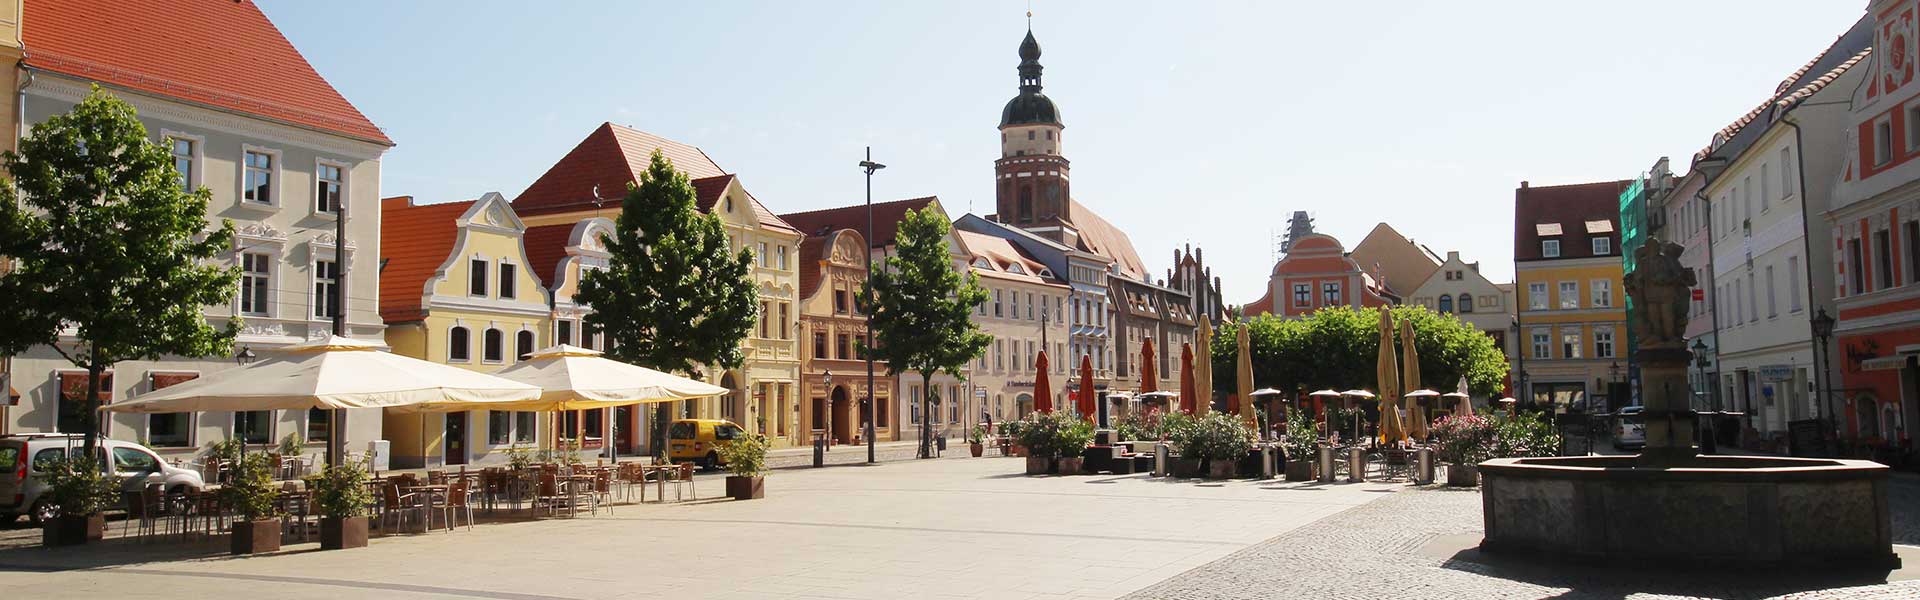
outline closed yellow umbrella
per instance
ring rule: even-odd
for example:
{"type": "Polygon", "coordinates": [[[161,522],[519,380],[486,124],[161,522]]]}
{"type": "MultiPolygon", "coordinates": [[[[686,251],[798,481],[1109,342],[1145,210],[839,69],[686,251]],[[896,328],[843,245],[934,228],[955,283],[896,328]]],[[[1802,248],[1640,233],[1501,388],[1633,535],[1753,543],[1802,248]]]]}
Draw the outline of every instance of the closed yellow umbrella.
{"type": "MultiPolygon", "coordinates": [[[[1400,390],[1403,395],[1423,388],[1422,384],[1413,328],[1410,320],[1404,320],[1400,322],[1402,353],[1402,363],[1401,367],[1403,385],[1400,390]]],[[[1419,400],[1407,403],[1411,422],[1410,432],[1415,439],[1422,440],[1427,439],[1428,421],[1427,412],[1422,405],[1433,400],[1423,397],[1419,400]]]]}
{"type": "Polygon", "coordinates": [[[1245,422],[1257,429],[1257,423],[1252,396],[1254,389],[1250,350],[1249,330],[1247,324],[1241,323],[1237,328],[1236,336],[1237,350],[1237,392],[1239,400],[1240,415],[1245,422]]]}
{"type": "Polygon", "coordinates": [[[1390,443],[1404,439],[1397,411],[1398,402],[1401,395],[1399,388],[1400,378],[1394,343],[1392,318],[1388,307],[1379,307],[1380,320],[1378,328],[1379,346],[1376,374],[1380,390],[1379,397],[1380,424],[1379,438],[1382,443],[1390,443]]]}

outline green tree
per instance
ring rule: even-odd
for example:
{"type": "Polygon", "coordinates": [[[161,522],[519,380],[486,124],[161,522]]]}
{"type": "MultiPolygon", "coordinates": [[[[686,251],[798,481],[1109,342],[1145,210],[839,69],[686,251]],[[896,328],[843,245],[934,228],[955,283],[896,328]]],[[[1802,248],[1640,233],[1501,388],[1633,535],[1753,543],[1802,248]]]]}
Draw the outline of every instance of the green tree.
{"type": "MultiPolygon", "coordinates": [[[[930,415],[937,391],[930,383],[935,373],[942,370],[959,379],[964,377],[960,369],[983,354],[992,337],[979,331],[971,316],[973,309],[989,297],[973,273],[961,274],[955,269],[946,238],[950,226],[943,214],[929,206],[906,214],[899,226],[896,255],[887,259],[886,268],[872,274],[869,288],[862,291],[862,307],[870,317],[877,348],[867,350],[878,360],[887,361],[889,377],[908,371],[919,371],[927,394],[922,401],[922,415],[930,415]]],[[[920,456],[930,456],[931,419],[922,419],[920,456]]]]}
{"type": "MultiPolygon", "coordinates": [[[[670,161],[656,149],[638,183],[629,187],[612,238],[605,240],[609,259],[607,268],[585,271],[576,300],[593,307],[585,321],[590,328],[608,335],[608,355],[615,359],[664,371],[697,374],[702,366],[739,367],[745,356],[739,344],[751,331],[757,309],[756,294],[749,276],[752,259],[747,248],[732,252],[720,218],[697,211],[695,190],[686,175],[675,170],[670,161]]],[[[659,405],[653,435],[655,452],[664,446],[664,424],[668,417],[668,405],[659,405]]]]}
{"type": "Polygon", "coordinates": [[[232,249],[234,226],[226,219],[209,232],[206,214],[210,194],[206,189],[184,190],[168,149],[149,138],[133,107],[98,88],[69,112],[46,120],[20,141],[20,151],[0,154],[0,161],[13,178],[11,185],[0,185],[0,255],[16,257],[13,270],[0,278],[0,355],[14,354],[35,346],[48,346],[89,375],[88,393],[76,416],[84,430],[87,456],[95,447],[102,372],[121,361],[176,356],[196,357],[229,354],[240,319],[229,319],[224,328],[211,327],[203,313],[204,307],[231,303],[238,276],[237,268],[214,265],[211,261],[232,249]],[[60,340],[65,327],[73,328],[72,341],[60,340]]]}
{"type": "MultiPolygon", "coordinates": [[[[1359,310],[1348,307],[1329,307],[1295,320],[1265,314],[1249,321],[1250,343],[1257,385],[1288,389],[1353,389],[1375,387],[1374,361],[1379,349],[1377,312],[1373,309],[1359,310]]],[[[1395,321],[1412,320],[1422,383],[1448,392],[1460,377],[1466,377],[1472,393],[1495,394],[1509,368],[1504,355],[1490,337],[1452,315],[1437,313],[1420,306],[1401,306],[1391,309],[1395,321]]],[[[1231,373],[1235,367],[1235,341],[1230,335],[1216,335],[1213,342],[1215,373],[1231,373]]],[[[1216,390],[1233,394],[1231,377],[1216,377],[1216,390]]]]}

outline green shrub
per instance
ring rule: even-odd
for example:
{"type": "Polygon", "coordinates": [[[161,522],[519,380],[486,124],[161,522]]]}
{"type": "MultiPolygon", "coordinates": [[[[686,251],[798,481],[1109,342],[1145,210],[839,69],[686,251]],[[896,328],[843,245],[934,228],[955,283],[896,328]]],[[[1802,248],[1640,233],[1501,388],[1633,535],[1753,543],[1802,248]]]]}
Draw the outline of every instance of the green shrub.
{"type": "Polygon", "coordinates": [[[288,433],[280,442],[277,447],[277,451],[281,456],[292,457],[299,456],[305,452],[306,439],[297,431],[288,433]]]}
{"type": "Polygon", "coordinates": [[[1493,421],[1478,415],[1464,417],[1448,415],[1434,422],[1431,433],[1434,439],[1437,460],[1451,464],[1476,464],[1490,457],[1493,451],[1496,428],[1493,421]]]}
{"type": "Polygon", "coordinates": [[[208,443],[203,456],[207,459],[216,459],[226,462],[238,462],[245,454],[245,445],[242,440],[233,438],[208,443]]]}
{"type": "Polygon", "coordinates": [[[1187,430],[1192,428],[1196,424],[1196,419],[1192,414],[1184,412],[1173,412],[1160,415],[1157,423],[1154,423],[1151,429],[1153,438],[1159,441],[1168,441],[1177,440],[1187,430]]]}
{"type": "Polygon", "coordinates": [[[986,436],[986,428],[984,424],[978,424],[967,430],[966,441],[970,444],[978,444],[983,443],[986,436]]]}
{"type": "Polygon", "coordinates": [[[1093,438],[1094,428],[1092,423],[1076,416],[1066,416],[1061,413],[1054,413],[1057,417],[1066,420],[1057,427],[1054,445],[1061,457],[1079,457],[1084,455],[1086,448],[1093,438]]]}
{"type": "Polygon", "coordinates": [[[508,464],[510,468],[517,470],[528,468],[533,464],[533,453],[525,447],[517,445],[513,445],[507,449],[508,464]]]}
{"type": "Polygon", "coordinates": [[[114,503],[120,491],[116,479],[104,472],[104,467],[98,458],[76,456],[39,462],[35,467],[37,475],[47,487],[44,493],[49,502],[58,508],[59,514],[66,516],[84,516],[99,513],[114,503]]]}
{"type": "Polygon", "coordinates": [[[373,505],[373,497],[367,486],[370,479],[364,460],[349,459],[343,464],[329,466],[320,473],[305,478],[317,510],[323,517],[342,518],[367,516],[369,508],[373,505]]]}
{"type": "Polygon", "coordinates": [[[1314,417],[1305,410],[1290,410],[1287,421],[1284,448],[1289,461],[1310,460],[1316,452],[1318,434],[1314,417]]]}
{"type": "Polygon", "coordinates": [[[767,472],[766,459],[769,443],[765,436],[757,434],[748,434],[718,445],[717,451],[725,466],[732,475],[742,477],[762,476],[767,472]]]}
{"type": "Polygon", "coordinates": [[[1256,438],[1255,433],[1244,424],[1237,415],[1232,415],[1222,412],[1211,412],[1205,416],[1192,420],[1192,424],[1181,428],[1173,433],[1175,441],[1180,445],[1182,458],[1196,458],[1206,460],[1240,460],[1252,447],[1256,438]]]}
{"type": "Polygon", "coordinates": [[[230,482],[220,489],[221,498],[244,520],[254,521],[278,517],[276,502],[279,490],[275,485],[272,477],[275,470],[267,454],[255,453],[247,455],[237,462],[230,482]]]}
{"type": "Polygon", "coordinates": [[[1491,455],[1495,458],[1516,458],[1556,456],[1561,452],[1562,438],[1556,427],[1542,412],[1524,412],[1513,418],[1496,417],[1491,455]]]}

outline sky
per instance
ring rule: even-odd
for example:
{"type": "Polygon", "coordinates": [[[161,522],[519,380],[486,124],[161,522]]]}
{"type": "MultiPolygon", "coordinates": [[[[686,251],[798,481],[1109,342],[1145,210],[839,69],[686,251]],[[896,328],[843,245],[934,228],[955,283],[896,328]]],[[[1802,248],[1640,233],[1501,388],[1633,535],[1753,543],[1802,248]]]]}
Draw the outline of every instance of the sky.
{"type": "Polygon", "coordinates": [[[493,190],[513,198],[603,121],[612,121],[700,147],[778,214],[863,202],[862,148],[889,166],[873,179],[875,201],[937,195],[952,216],[992,213],[999,111],[1017,92],[1017,47],[1030,24],[1043,49],[1045,92],[1060,109],[1075,198],[1127,232],[1152,273],[1164,278],[1176,247],[1200,246],[1232,305],[1255,301],[1264,292],[1280,234],[1295,209],[1312,213],[1317,229],[1352,245],[1381,221],[1442,255],[1454,249],[1496,283],[1511,281],[1513,193],[1521,181],[1549,185],[1631,178],[1669,155],[1678,171],[1722,127],[1760,102],[1864,14],[1865,0],[1720,0],[1297,2],[972,1],[858,2],[433,2],[261,0],[262,8],[324,77],[398,143],[382,160],[381,194],[435,202],[471,199],[493,190]]]}

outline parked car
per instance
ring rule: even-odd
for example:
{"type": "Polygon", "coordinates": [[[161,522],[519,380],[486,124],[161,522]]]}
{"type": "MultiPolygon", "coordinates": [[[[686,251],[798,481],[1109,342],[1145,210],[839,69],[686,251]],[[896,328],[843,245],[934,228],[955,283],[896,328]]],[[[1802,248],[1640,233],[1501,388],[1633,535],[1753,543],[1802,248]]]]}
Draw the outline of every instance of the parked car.
{"type": "Polygon", "coordinates": [[[718,451],[718,446],[745,435],[745,430],[730,421],[707,419],[682,419],[671,422],[668,431],[668,459],[674,462],[693,462],[708,470],[718,469],[722,464],[718,451]]]}
{"type": "Polygon", "coordinates": [[[1621,409],[1614,417],[1613,438],[1613,445],[1618,449],[1626,450],[1643,448],[1645,444],[1645,432],[1643,410],[1643,406],[1628,406],[1621,409]]]}
{"type": "MultiPolygon", "coordinates": [[[[24,514],[36,524],[52,517],[55,509],[40,497],[47,486],[37,477],[39,463],[68,456],[79,456],[83,446],[83,436],[76,434],[26,434],[0,437],[0,473],[0,522],[10,522],[24,514]]],[[[154,483],[162,484],[167,492],[172,493],[203,489],[205,485],[199,472],[169,465],[150,449],[137,443],[101,438],[98,442],[107,467],[121,480],[125,491],[137,492],[154,483]]]]}

